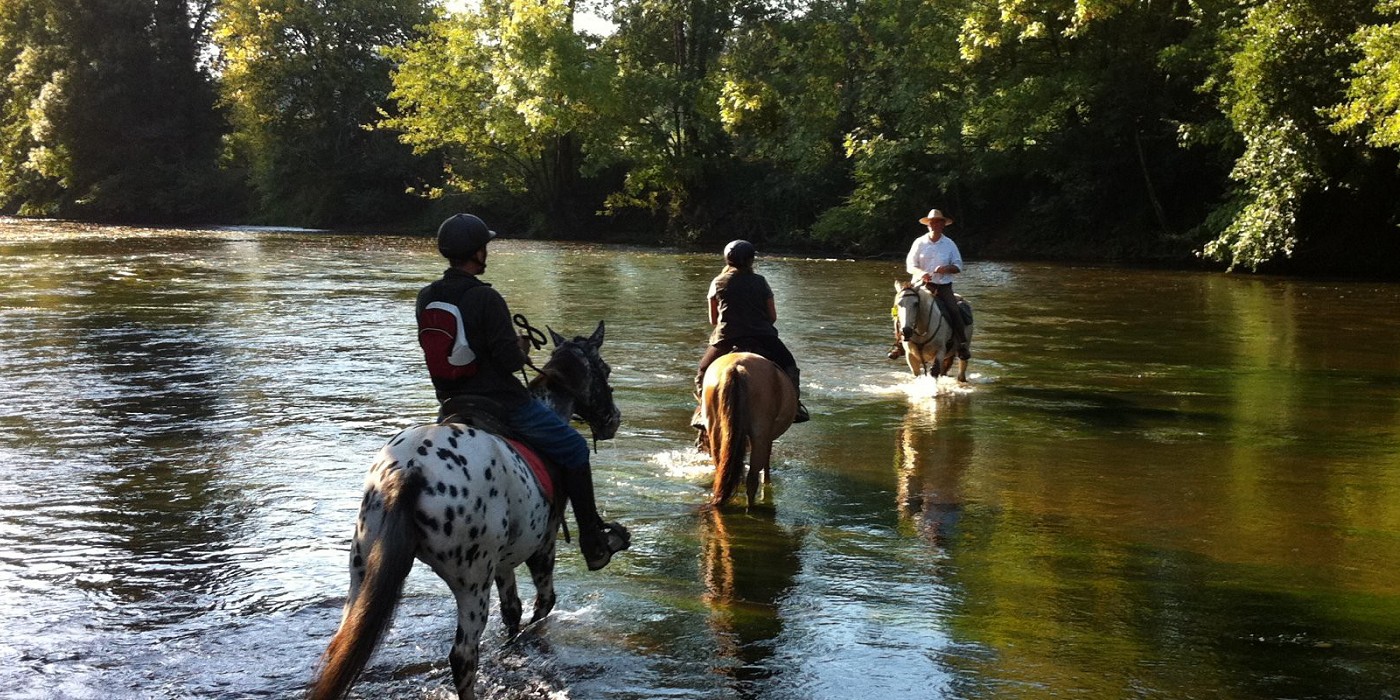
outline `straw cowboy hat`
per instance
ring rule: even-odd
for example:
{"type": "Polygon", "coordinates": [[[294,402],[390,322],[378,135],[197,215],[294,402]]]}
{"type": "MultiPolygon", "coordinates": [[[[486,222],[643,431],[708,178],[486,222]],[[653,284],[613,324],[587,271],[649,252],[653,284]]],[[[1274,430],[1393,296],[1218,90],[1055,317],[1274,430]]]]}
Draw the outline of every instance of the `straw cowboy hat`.
{"type": "Polygon", "coordinates": [[[946,216],[945,216],[941,210],[935,208],[930,210],[927,216],[919,219],[919,223],[927,225],[933,220],[940,219],[950,226],[954,220],[946,216]]]}

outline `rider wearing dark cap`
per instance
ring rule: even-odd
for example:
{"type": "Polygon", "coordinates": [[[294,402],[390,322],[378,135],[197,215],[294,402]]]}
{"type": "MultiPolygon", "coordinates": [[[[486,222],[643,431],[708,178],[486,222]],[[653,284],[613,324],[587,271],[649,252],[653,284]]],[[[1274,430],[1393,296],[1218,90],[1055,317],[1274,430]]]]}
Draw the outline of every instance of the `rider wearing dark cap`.
{"type": "Polygon", "coordinates": [[[579,531],[579,544],[590,571],[606,567],[614,553],[628,548],[631,536],[620,524],[603,522],[596,508],[587,441],[570,425],[532,395],[515,375],[527,363],[528,338],[517,335],[505,300],[493,287],[477,278],[487,266],[487,244],[496,236],[478,216],[458,213],[441,223],[437,236],[438,251],[451,262],[441,279],[420,290],[415,307],[420,341],[438,401],[442,402],[439,419],[453,412],[446,407],[453,398],[474,397],[488,399],[501,407],[504,415],[496,416],[546,459],[557,465],[563,474],[562,485],[572,505],[579,531]]]}
{"type": "MultiPolygon", "coordinates": [[[[714,326],[707,349],[700,362],[695,380],[696,393],[699,397],[707,368],[721,356],[736,351],[756,353],[777,364],[791,379],[800,397],[800,371],[792,354],[780,339],[775,324],[777,317],[774,296],[765,278],[752,270],[757,249],[746,240],[734,240],[723,249],[726,266],[712,281],[707,295],[709,323],[714,326]]],[[[809,413],[799,400],[795,423],[809,421],[809,413]]]]}

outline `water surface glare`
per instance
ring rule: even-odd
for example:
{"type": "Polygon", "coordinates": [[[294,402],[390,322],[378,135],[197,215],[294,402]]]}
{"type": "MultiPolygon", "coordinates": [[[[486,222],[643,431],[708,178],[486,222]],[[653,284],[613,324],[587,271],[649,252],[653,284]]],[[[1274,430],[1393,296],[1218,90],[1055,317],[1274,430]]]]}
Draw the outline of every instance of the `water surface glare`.
{"type": "MultiPolygon", "coordinates": [[[[911,379],[901,364],[884,359],[897,262],[759,257],[778,300],[781,334],[803,363],[803,395],[815,418],[783,437],[762,507],[702,514],[711,468],[690,446],[690,379],[706,338],[704,295],[719,255],[504,239],[493,244],[486,276],[532,322],[573,336],[603,320],[623,427],[594,457],[600,504],[634,531],[634,547],[603,572],[588,573],[574,550],[561,554],[556,613],[511,641],[492,613],[479,689],[484,698],[751,699],[938,698],[1386,698],[1400,688],[1400,304],[1400,285],[1318,282],[1061,265],[971,262],[958,287],[977,309],[970,384],[911,379]]],[[[371,454],[400,427],[432,418],[434,404],[413,333],[412,299],[444,267],[429,238],[265,231],[142,229],[0,219],[0,698],[283,698],[298,697],[339,618],[347,584],[346,547],[371,454]]],[[[356,689],[355,698],[449,698],[454,607],[444,584],[422,565],[411,575],[395,623],[356,689]]]]}

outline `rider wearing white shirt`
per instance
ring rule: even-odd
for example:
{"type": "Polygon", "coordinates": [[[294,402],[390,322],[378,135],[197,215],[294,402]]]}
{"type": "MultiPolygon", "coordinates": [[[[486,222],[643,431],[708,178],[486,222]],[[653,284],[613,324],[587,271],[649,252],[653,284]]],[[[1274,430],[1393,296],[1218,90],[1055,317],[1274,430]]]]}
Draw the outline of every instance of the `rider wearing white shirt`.
{"type": "MultiPolygon", "coordinates": [[[[954,221],[937,209],[931,209],[927,216],[918,220],[928,227],[928,232],[914,241],[906,257],[906,269],[911,275],[913,284],[927,284],[940,305],[943,317],[948,319],[953,332],[953,338],[960,358],[968,359],[970,355],[964,322],[952,289],[953,276],[962,271],[963,264],[959,249],[952,239],[943,234],[943,229],[954,221]]],[[[888,355],[892,359],[900,357],[904,352],[899,328],[895,328],[895,346],[888,355]]]]}

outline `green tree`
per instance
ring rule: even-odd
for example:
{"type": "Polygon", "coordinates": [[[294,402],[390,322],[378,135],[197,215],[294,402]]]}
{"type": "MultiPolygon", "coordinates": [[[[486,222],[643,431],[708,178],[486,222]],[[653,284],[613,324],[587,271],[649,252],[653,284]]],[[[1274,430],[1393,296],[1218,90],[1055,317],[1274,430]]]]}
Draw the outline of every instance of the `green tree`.
{"type": "Polygon", "coordinates": [[[724,178],[724,168],[731,166],[732,147],[721,124],[719,62],[726,41],[740,14],[749,10],[731,0],[621,0],[612,7],[611,18],[618,28],[605,42],[604,50],[616,55],[618,69],[613,91],[627,98],[619,103],[616,119],[622,131],[614,146],[614,156],[627,168],[624,188],[608,200],[613,208],[638,207],[662,216],[669,236],[692,239],[725,219],[725,214],[715,209],[722,201],[706,192],[724,178]]]}
{"type": "Polygon", "coordinates": [[[1331,113],[1337,118],[1336,130],[1343,132],[1354,130],[1363,133],[1367,143],[1377,147],[1400,147],[1400,20],[1400,0],[1378,2],[1377,8],[1380,14],[1391,21],[1361,26],[1352,37],[1360,52],[1360,58],[1351,68],[1351,78],[1347,88],[1346,101],[1331,113]]]}
{"type": "Polygon", "coordinates": [[[392,107],[388,100],[392,64],[385,50],[408,43],[431,17],[428,0],[223,0],[213,34],[221,55],[223,103],[230,109],[233,131],[229,154],[248,169],[260,219],[285,223],[320,225],[387,221],[403,216],[417,205],[407,190],[418,185],[425,173],[420,162],[393,135],[368,128],[392,107]]]}
{"type": "Polygon", "coordinates": [[[600,203],[583,184],[584,152],[606,152],[612,141],[607,114],[612,97],[608,90],[613,69],[607,56],[596,51],[596,40],[575,31],[573,3],[562,0],[510,0],[484,2],[476,9],[446,16],[429,26],[425,35],[392,54],[400,63],[393,75],[393,97],[400,111],[380,125],[400,132],[402,140],[422,154],[440,154],[446,168],[444,187],[433,194],[468,193],[477,205],[497,209],[532,230],[575,236],[600,203]]]}
{"type": "Polygon", "coordinates": [[[30,215],[51,213],[62,195],[62,186],[58,179],[41,174],[34,159],[42,153],[44,125],[37,123],[42,113],[41,99],[51,76],[60,72],[63,62],[58,50],[60,43],[51,30],[48,15],[53,6],[49,3],[30,1],[0,3],[0,87],[0,211],[30,215]]]}
{"type": "Polygon", "coordinates": [[[1245,144],[1231,174],[1237,185],[1217,217],[1224,230],[1204,248],[1205,255],[1235,268],[1257,269],[1262,265],[1293,256],[1300,243],[1335,247],[1340,241],[1326,239],[1334,227],[1375,226],[1376,222],[1346,221],[1322,212],[1355,210],[1358,198],[1393,197],[1393,173],[1379,176],[1367,162],[1371,155],[1334,133],[1331,115],[1344,100],[1349,69],[1360,57],[1351,37],[1374,17],[1374,7],[1366,0],[1270,0],[1248,8],[1240,24],[1223,34],[1224,57],[1217,80],[1222,108],[1245,144]],[[1310,242],[1303,239],[1307,231],[1315,231],[1310,242]],[[1370,192],[1389,189],[1390,195],[1370,192]]]}
{"type": "Polygon", "coordinates": [[[0,166],[0,206],[19,212],[123,221],[172,221],[207,216],[219,186],[216,170],[221,121],[215,109],[212,82],[198,65],[198,26],[185,0],[10,0],[0,12],[1,60],[6,71],[2,130],[4,161],[0,166]]]}

